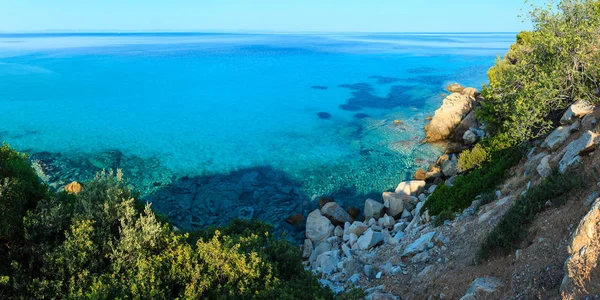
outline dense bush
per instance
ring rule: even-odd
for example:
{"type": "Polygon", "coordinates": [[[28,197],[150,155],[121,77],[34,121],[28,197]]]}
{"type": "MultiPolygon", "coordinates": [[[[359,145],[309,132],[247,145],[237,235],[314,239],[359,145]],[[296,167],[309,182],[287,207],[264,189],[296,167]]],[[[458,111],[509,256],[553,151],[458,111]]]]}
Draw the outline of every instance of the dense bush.
{"type": "MultiPolygon", "coordinates": [[[[175,232],[169,224],[159,221],[149,205],[141,206],[121,177],[121,173],[102,173],[85,185],[85,189],[75,196],[64,193],[49,193],[37,180],[23,156],[7,147],[2,147],[0,169],[11,190],[11,194],[0,193],[2,203],[16,203],[15,217],[0,219],[3,230],[2,250],[0,264],[0,298],[31,299],[54,299],[59,298],[82,299],[270,299],[332,299],[333,295],[331,291],[320,286],[315,277],[303,268],[298,247],[271,235],[271,226],[259,222],[238,220],[223,228],[213,228],[191,233],[175,232]]],[[[351,299],[352,294],[339,296],[351,299]]]]}
{"type": "Polygon", "coordinates": [[[522,153],[521,149],[514,147],[507,149],[501,150],[491,154],[491,159],[480,167],[466,174],[459,176],[451,187],[444,184],[437,187],[433,193],[427,199],[421,211],[429,210],[429,215],[436,216],[444,212],[444,216],[449,216],[451,212],[457,212],[470,206],[475,197],[480,194],[494,189],[500,182],[506,178],[507,171],[521,160],[522,153]]]}
{"type": "Polygon", "coordinates": [[[489,84],[483,87],[482,95],[485,99],[477,115],[484,119],[494,133],[504,133],[513,141],[519,142],[540,136],[549,130],[565,108],[574,101],[581,99],[594,103],[599,103],[600,83],[600,47],[600,2],[588,0],[562,0],[555,6],[550,5],[546,8],[533,7],[530,15],[533,26],[533,32],[521,32],[517,37],[517,41],[510,49],[503,59],[497,59],[495,66],[488,71],[489,84]]]}
{"type": "Polygon", "coordinates": [[[527,225],[531,223],[537,214],[543,210],[547,201],[551,199],[552,205],[560,205],[564,204],[570,191],[577,187],[584,187],[586,183],[595,182],[591,180],[586,180],[583,173],[580,170],[574,169],[564,174],[560,173],[556,170],[539,184],[529,189],[525,195],[521,196],[502,218],[496,226],[487,237],[482,245],[478,255],[480,259],[486,259],[494,255],[501,254],[507,254],[518,248],[523,239],[527,234],[527,225]]]}
{"type": "Polygon", "coordinates": [[[489,153],[481,144],[477,144],[473,149],[463,151],[460,155],[458,159],[457,169],[461,172],[464,172],[472,169],[481,167],[488,159],[489,153]]]}

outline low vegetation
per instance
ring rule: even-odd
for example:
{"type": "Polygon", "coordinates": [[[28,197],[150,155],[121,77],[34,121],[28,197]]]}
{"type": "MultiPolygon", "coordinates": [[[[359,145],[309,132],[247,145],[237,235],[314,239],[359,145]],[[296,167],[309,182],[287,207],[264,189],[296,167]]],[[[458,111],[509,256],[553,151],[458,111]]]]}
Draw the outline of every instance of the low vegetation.
{"type": "Polygon", "coordinates": [[[520,244],[527,235],[527,227],[535,218],[537,214],[544,210],[547,201],[550,201],[552,206],[559,206],[565,203],[571,191],[576,188],[583,187],[591,182],[597,182],[583,178],[587,175],[576,168],[564,174],[560,173],[556,170],[539,184],[531,188],[517,200],[487,237],[482,245],[478,255],[479,259],[487,259],[495,255],[502,255],[510,253],[519,248],[520,244]]]}
{"type": "MultiPolygon", "coordinates": [[[[176,232],[169,223],[161,222],[148,205],[141,204],[125,183],[120,173],[101,173],[92,181],[84,185],[84,190],[76,195],[49,192],[28,165],[25,157],[4,145],[0,150],[0,175],[3,181],[0,192],[0,298],[29,299],[54,299],[58,298],[81,299],[330,299],[335,298],[330,290],[322,287],[311,273],[304,270],[298,248],[285,240],[272,236],[270,226],[259,222],[238,220],[223,228],[215,228],[189,233],[176,232]]],[[[352,290],[352,294],[340,295],[341,299],[349,299],[360,293],[352,290]]]]}
{"type": "Polygon", "coordinates": [[[491,159],[480,167],[458,177],[452,186],[448,186],[444,184],[437,187],[424,204],[422,211],[429,210],[429,214],[433,216],[438,216],[438,220],[442,221],[446,218],[453,215],[454,212],[458,212],[470,206],[476,196],[493,190],[499,182],[501,182],[507,177],[509,169],[518,163],[522,156],[522,151],[519,147],[514,147],[495,152],[491,154],[491,159]]]}

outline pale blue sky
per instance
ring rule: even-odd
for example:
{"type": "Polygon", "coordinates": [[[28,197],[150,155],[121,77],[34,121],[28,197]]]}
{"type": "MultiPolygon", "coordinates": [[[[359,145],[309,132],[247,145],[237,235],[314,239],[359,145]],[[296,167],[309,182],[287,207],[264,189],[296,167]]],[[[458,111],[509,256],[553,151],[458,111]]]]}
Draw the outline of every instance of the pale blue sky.
{"type": "Polygon", "coordinates": [[[181,30],[204,31],[318,31],[331,32],[335,31],[358,32],[516,32],[530,27],[529,23],[522,23],[519,9],[527,7],[523,0],[319,0],[45,0],[0,0],[0,31],[35,31],[58,30],[93,31],[111,30],[126,31],[181,30]]]}

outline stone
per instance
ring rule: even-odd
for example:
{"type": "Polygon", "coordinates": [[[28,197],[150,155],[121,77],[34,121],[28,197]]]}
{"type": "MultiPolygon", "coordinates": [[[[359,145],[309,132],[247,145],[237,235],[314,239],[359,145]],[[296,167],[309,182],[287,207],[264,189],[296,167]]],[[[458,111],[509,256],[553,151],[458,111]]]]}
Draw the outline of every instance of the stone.
{"type": "Polygon", "coordinates": [[[313,249],[310,255],[309,259],[309,263],[316,268],[316,260],[321,254],[332,250],[331,245],[329,242],[321,242],[313,249]]]}
{"type": "Polygon", "coordinates": [[[427,197],[425,194],[420,194],[418,198],[419,203],[420,202],[422,202],[426,201],[427,197]]]}
{"type": "Polygon", "coordinates": [[[464,143],[467,145],[471,145],[477,142],[477,141],[479,137],[473,131],[469,130],[466,130],[462,138],[464,143]]]}
{"type": "MultiPolygon", "coordinates": [[[[464,140],[463,139],[464,135],[467,131],[471,131],[476,134],[479,139],[479,130],[475,129],[479,124],[476,115],[475,110],[471,110],[461,121],[458,126],[457,125],[451,134],[450,133],[449,139],[452,141],[463,144],[464,140]]],[[[482,136],[483,138],[484,132],[481,131],[482,136]]]]}
{"type": "Polygon", "coordinates": [[[338,237],[343,237],[344,233],[342,232],[344,231],[341,226],[336,226],[334,230],[334,235],[338,237]]]}
{"type": "Polygon", "coordinates": [[[351,233],[350,235],[349,233],[349,244],[352,245],[356,243],[358,239],[358,236],[355,234],[351,233]]]}
{"type": "Polygon", "coordinates": [[[308,215],[306,226],[306,237],[316,243],[323,241],[330,237],[333,233],[334,229],[333,225],[328,218],[322,216],[320,210],[316,209],[308,215]]]}
{"type": "Polygon", "coordinates": [[[313,244],[311,240],[309,239],[305,239],[302,249],[303,249],[302,254],[302,258],[307,259],[310,257],[313,250],[313,244]]]}
{"type": "Polygon", "coordinates": [[[348,233],[351,234],[355,234],[356,236],[360,236],[370,227],[365,224],[359,221],[355,221],[348,229],[348,233]]]}
{"type": "Polygon", "coordinates": [[[584,205],[587,207],[591,206],[596,200],[597,198],[598,200],[599,195],[598,191],[594,191],[589,195],[588,196],[584,202],[584,205]]]}
{"type": "Polygon", "coordinates": [[[352,222],[352,218],[338,203],[334,202],[329,202],[324,205],[321,209],[321,214],[329,219],[334,226],[342,225],[346,222],[352,222]]]}
{"type": "Polygon", "coordinates": [[[477,299],[483,299],[487,298],[485,294],[492,294],[496,292],[499,287],[504,286],[504,282],[501,278],[493,277],[481,277],[483,278],[478,278],[473,281],[466,293],[460,300],[477,299]]]}
{"type": "Polygon", "coordinates": [[[353,285],[357,285],[360,280],[360,274],[355,273],[348,278],[347,282],[353,285]]]}
{"type": "Polygon", "coordinates": [[[401,223],[396,223],[393,228],[393,231],[397,232],[399,231],[401,232],[405,230],[407,226],[407,224],[403,222],[399,222],[401,223]]]}
{"type": "Polygon", "coordinates": [[[397,218],[401,215],[404,209],[404,205],[405,199],[409,199],[406,195],[389,192],[384,192],[382,195],[383,202],[385,209],[386,213],[390,216],[397,218]]]}
{"type": "Polygon", "coordinates": [[[368,220],[372,218],[377,219],[378,219],[383,216],[384,210],[384,205],[381,203],[371,199],[367,199],[365,202],[364,207],[364,212],[365,220],[368,220]]]}
{"type": "Polygon", "coordinates": [[[587,114],[581,121],[581,126],[583,130],[591,130],[595,127],[597,123],[597,119],[595,115],[594,117],[594,114],[587,114]]]}
{"type": "Polygon", "coordinates": [[[304,218],[303,214],[299,213],[290,216],[285,219],[285,222],[293,226],[299,226],[304,222],[304,218]]]}
{"type": "Polygon", "coordinates": [[[427,172],[423,169],[418,169],[415,173],[413,177],[416,180],[425,180],[427,177],[427,172]]]}
{"type": "Polygon", "coordinates": [[[394,239],[399,240],[397,241],[401,241],[406,235],[404,232],[400,231],[399,232],[398,231],[394,237],[394,239]]]}
{"type": "Polygon", "coordinates": [[[353,220],[355,220],[359,217],[360,213],[360,211],[357,207],[351,206],[349,206],[347,211],[349,215],[350,215],[353,220]]]}
{"type": "Polygon", "coordinates": [[[561,124],[568,124],[572,123],[575,119],[584,117],[584,116],[593,112],[595,108],[594,105],[584,100],[578,100],[569,107],[560,120],[561,124]]]}
{"type": "Polygon", "coordinates": [[[590,152],[595,150],[596,142],[598,135],[590,131],[586,131],[579,139],[573,141],[565,148],[565,152],[562,158],[559,163],[559,170],[562,174],[566,172],[567,168],[579,160],[578,158],[579,156],[590,152]]]}
{"type": "Polygon", "coordinates": [[[340,261],[339,254],[339,250],[335,250],[331,251],[328,251],[321,254],[317,257],[316,261],[314,268],[320,269],[321,273],[329,275],[337,271],[337,266],[340,261]]]}
{"type": "Polygon", "coordinates": [[[370,280],[375,279],[377,272],[377,270],[371,265],[367,265],[369,264],[365,265],[364,266],[363,271],[367,278],[368,279],[370,280]]]}
{"type": "Polygon", "coordinates": [[[392,217],[386,214],[385,214],[383,218],[382,226],[385,228],[391,229],[393,227],[395,223],[395,219],[392,217]]]}
{"type": "Polygon", "coordinates": [[[74,181],[69,184],[67,184],[64,188],[65,192],[69,193],[70,194],[76,195],[83,191],[83,186],[81,183],[74,181]]]}
{"type": "Polygon", "coordinates": [[[451,160],[446,160],[442,165],[441,169],[443,174],[448,177],[451,177],[457,174],[457,161],[454,159],[449,159],[451,160]]]}
{"type": "Polygon", "coordinates": [[[404,210],[401,216],[401,219],[408,219],[412,218],[412,215],[408,210],[404,210]]]}
{"type": "Polygon", "coordinates": [[[359,237],[358,242],[357,240],[358,248],[361,250],[365,250],[370,249],[382,243],[383,243],[384,237],[383,239],[383,234],[380,232],[375,232],[373,229],[369,228],[363,235],[359,237]]]}
{"type": "Polygon", "coordinates": [[[543,178],[547,177],[551,174],[552,170],[550,165],[549,162],[551,158],[551,155],[545,155],[540,161],[540,162],[536,168],[536,170],[540,176],[544,177],[543,178]]]}
{"type": "Polygon", "coordinates": [[[433,193],[437,187],[437,185],[431,185],[428,190],[429,195],[430,194],[434,194],[433,193]]]}
{"type": "Polygon", "coordinates": [[[581,120],[578,119],[569,126],[569,129],[571,133],[573,133],[580,130],[581,126],[581,120]]]}
{"type": "Polygon", "coordinates": [[[338,284],[336,284],[329,280],[325,279],[319,279],[318,281],[321,286],[325,288],[329,288],[333,293],[335,295],[336,295],[345,291],[344,287],[338,284]]]}
{"type": "Polygon", "coordinates": [[[425,188],[426,182],[423,180],[410,180],[412,181],[407,181],[399,183],[395,190],[395,193],[400,194],[402,194],[410,196],[415,196],[423,192],[424,188],[425,188]]]}
{"type": "Polygon", "coordinates": [[[564,142],[568,139],[571,133],[568,127],[561,126],[556,129],[549,135],[546,138],[543,144],[543,146],[544,146],[553,151],[556,150],[561,147],[564,142]]]}
{"type": "Polygon", "coordinates": [[[428,245],[432,240],[435,234],[435,231],[433,231],[423,235],[416,240],[408,246],[405,249],[402,255],[400,256],[405,257],[407,257],[412,256],[423,251],[427,249],[428,245]]]}
{"type": "Polygon", "coordinates": [[[381,291],[376,291],[369,294],[365,297],[365,300],[395,300],[399,299],[399,298],[390,293],[386,293],[381,291]]]}
{"type": "Polygon", "coordinates": [[[341,246],[342,252],[347,258],[352,258],[352,254],[351,250],[346,244],[342,244],[341,246]]]}
{"type": "Polygon", "coordinates": [[[470,89],[467,95],[459,93],[453,93],[444,99],[440,108],[436,110],[432,119],[425,127],[426,135],[425,142],[432,142],[441,141],[447,139],[453,131],[472,109],[476,100],[474,96],[472,98],[470,89]]]}
{"type": "Polygon", "coordinates": [[[597,242],[600,238],[600,201],[596,201],[588,212],[581,220],[577,228],[571,238],[567,249],[569,256],[565,262],[564,267],[565,275],[563,278],[560,289],[565,297],[562,299],[581,299],[585,298],[583,293],[586,289],[585,283],[597,282],[600,278],[596,278],[598,273],[597,270],[600,259],[600,243],[597,242]]]}

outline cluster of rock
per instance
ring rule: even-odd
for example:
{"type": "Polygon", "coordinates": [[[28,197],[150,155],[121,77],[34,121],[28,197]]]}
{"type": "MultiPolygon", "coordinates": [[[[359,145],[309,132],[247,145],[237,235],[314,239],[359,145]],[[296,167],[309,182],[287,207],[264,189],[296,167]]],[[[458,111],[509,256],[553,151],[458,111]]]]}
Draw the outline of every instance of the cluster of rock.
{"type": "Polygon", "coordinates": [[[578,101],[571,105],[561,118],[561,125],[548,135],[540,146],[542,147],[532,149],[528,157],[528,166],[536,165],[535,169],[541,177],[546,177],[550,175],[552,168],[558,167],[559,171],[563,173],[567,171],[568,167],[580,162],[582,157],[594,151],[600,142],[599,134],[595,133],[598,114],[594,112],[594,107],[583,101],[578,101]],[[562,146],[579,131],[579,136],[570,141],[566,147],[562,146]]]}
{"type": "MultiPolygon", "coordinates": [[[[406,263],[417,263],[429,260],[433,253],[450,241],[441,232],[434,230],[427,213],[421,214],[421,210],[428,195],[435,189],[435,185],[429,185],[424,181],[414,180],[400,183],[394,192],[383,192],[381,200],[366,199],[364,206],[364,221],[356,220],[336,202],[321,203],[321,208],[309,213],[306,223],[306,238],[302,247],[302,254],[309,268],[322,276],[321,283],[330,287],[337,292],[356,285],[361,280],[375,280],[384,276],[405,272],[406,263]],[[384,245],[395,247],[403,262],[394,265],[390,262],[381,266],[372,266],[369,259],[376,255],[377,248],[384,245]]],[[[381,299],[395,299],[390,295],[380,294],[381,299]]]]}

